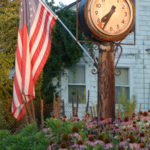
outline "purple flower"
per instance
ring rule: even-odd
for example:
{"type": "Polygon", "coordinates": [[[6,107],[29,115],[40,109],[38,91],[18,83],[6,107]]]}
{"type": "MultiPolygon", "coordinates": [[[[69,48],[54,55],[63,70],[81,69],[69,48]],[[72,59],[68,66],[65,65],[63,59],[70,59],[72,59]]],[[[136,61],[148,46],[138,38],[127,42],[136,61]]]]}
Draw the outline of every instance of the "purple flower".
{"type": "Polygon", "coordinates": [[[123,147],[128,145],[128,142],[126,141],[121,141],[118,146],[123,147]]]}

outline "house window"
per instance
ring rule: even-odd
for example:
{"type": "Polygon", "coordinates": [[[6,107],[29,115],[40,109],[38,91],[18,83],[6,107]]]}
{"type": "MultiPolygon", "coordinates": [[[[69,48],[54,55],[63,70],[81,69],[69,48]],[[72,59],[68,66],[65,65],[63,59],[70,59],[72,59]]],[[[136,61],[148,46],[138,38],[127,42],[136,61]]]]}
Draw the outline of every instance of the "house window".
{"type": "Polygon", "coordinates": [[[129,69],[127,68],[120,68],[116,69],[116,72],[121,71],[121,73],[118,77],[117,75],[115,79],[115,84],[116,92],[115,90],[116,94],[115,92],[116,96],[116,104],[118,104],[119,98],[123,91],[124,91],[127,99],[129,100],[130,96],[130,92],[128,91],[130,91],[129,80],[129,69]]]}
{"type": "Polygon", "coordinates": [[[73,67],[69,69],[68,84],[68,99],[69,103],[76,103],[77,101],[77,99],[80,104],[84,104],[86,101],[86,91],[85,76],[85,66],[83,65],[79,65],[74,67],[73,67]]]}

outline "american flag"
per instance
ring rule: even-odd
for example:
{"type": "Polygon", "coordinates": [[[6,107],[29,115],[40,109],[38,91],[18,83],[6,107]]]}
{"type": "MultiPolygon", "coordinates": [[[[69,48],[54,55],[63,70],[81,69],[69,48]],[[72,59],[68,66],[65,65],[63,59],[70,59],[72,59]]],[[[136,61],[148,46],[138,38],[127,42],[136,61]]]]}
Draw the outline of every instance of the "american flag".
{"type": "Polygon", "coordinates": [[[23,95],[26,95],[27,100],[28,104],[30,103],[31,99],[35,97],[35,92],[34,87],[39,76],[46,62],[50,52],[51,46],[51,32],[56,20],[56,16],[39,0],[20,0],[19,22],[19,26],[17,44],[16,52],[15,67],[14,83],[13,88],[13,93],[12,112],[14,117],[19,120],[24,116],[25,112],[25,100],[23,95]]]}

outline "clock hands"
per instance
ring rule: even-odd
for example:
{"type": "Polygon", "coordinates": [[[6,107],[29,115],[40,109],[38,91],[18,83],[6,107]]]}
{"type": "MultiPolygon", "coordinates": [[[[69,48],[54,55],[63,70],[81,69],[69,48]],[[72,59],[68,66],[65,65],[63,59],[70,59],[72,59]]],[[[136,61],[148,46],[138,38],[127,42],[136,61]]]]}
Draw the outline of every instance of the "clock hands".
{"type": "Polygon", "coordinates": [[[105,23],[103,27],[103,31],[104,30],[106,26],[112,15],[115,11],[116,7],[114,5],[110,8],[112,9],[100,20],[105,23]]]}

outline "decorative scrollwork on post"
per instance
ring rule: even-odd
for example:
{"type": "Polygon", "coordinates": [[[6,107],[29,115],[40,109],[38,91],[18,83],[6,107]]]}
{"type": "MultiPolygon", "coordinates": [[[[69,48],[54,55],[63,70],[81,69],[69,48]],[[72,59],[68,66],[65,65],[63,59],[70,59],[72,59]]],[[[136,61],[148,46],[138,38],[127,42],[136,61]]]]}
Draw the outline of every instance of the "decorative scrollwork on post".
{"type": "Polygon", "coordinates": [[[98,73],[98,72],[97,68],[95,68],[91,70],[92,74],[94,75],[98,73]]]}
{"type": "MultiPolygon", "coordinates": [[[[98,73],[98,64],[97,61],[98,63],[98,58],[94,55],[93,50],[93,49],[96,50],[96,46],[93,47],[93,44],[91,44],[89,50],[91,56],[94,61],[94,66],[95,68],[91,70],[92,74],[94,74],[94,75],[98,73]]],[[[97,47],[98,47],[98,46],[97,45],[97,47]]]]}
{"type": "MultiPolygon", "coordinates": [[[[119,50],[120,48],[120,52],[115,65],[115,69],[116,69],[122,54],[123,50],[122,46],[120,45],[121,41],[118,43],[114,43],[113,46],[114,56],[116,56],[116,54],[119,50]]],[[[116,72],[115,70],[115,75],[118,76],[122,75],[121,74],[121,70],[117,70],[116,72]]]]}
{"type": "Polygon", "coordinates": [[[115,74],[116,76],[120,76],[121,74],[121,70],[119,69],[117,70],[115,70],[115,74]]]}

